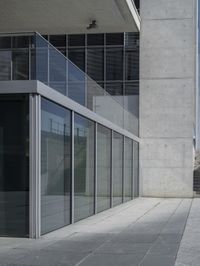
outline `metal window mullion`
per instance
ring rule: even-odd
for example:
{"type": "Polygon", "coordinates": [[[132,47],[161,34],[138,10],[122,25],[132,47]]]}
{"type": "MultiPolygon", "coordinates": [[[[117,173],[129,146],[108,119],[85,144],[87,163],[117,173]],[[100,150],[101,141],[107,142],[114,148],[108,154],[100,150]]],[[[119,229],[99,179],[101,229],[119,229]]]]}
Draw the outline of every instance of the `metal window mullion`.
{"type": "Polygon", "coordinates": [[[134,180],[135,182],[134,167],[135,167],[134,162],[134,143],[132,139],[132,181],[131,194],[131,198],[134,199],[135,184],[134,180]]]}
{"type": "Polygon", "coordinates": [[[74,223],[74,111],[72,111],[71,116],[71,223],[74,223]]]}
{"type": "Polygon", "coordinates": [[[87,49],[87,34],[85,34],[85,45],[84,49],[85,53],[85,79],[84,77],[85,83],[85,105],[87,108],[88,103],[87,92],[88,81],[87,68],[87,58],[88,54],[87,49]]]}
{"type": "Polygon", "coordinates": [[[122,160],[123,160],[122,165],[122,202],[125,202],[124,198],[125,196],[125,136],[123,136],[123,147],[122,151],[123,155],[122,160]]]}
{"type": "Polygon", "coordinates": [[[29,131],[30,139],[29,143],[30,165],[30,175],[29,180],[30,178],[29,207],[29,238],[39,238],[41,235],[41,96],[36,94],[32,95],[32,93],[29,97],[29,118],[30,116],[29,123],[29,131]]]}
{"type": "Polygon", "coordinates": [[[107,70],[106,61],[106,54],[107,50],[106,46],[107,48],[106,43],[106,35],[104,32],[104,50],[103,48],[104,56],[104,89],[106,92],[107,88],[107,83],[106,68],[107,70]]]}
{"type": "Polygon", "coordinates": [[[32,72],[31,74],[31,36],[29,36],[29,46],[28,50],[29,58],[29,79],[30,81],[32,77],[31,76],[32,72]]]}
{"type": "MultiPolygon", "coordinates": [[[[47,82],[49,86],[50,80],[50,48],[48,43],[48,45],[47,48],[48,46],[47,51],[47,82]]],[[[49,36],[48,37],[49,39],[49,36]]]]}
{"type": "Polygon", "coordinates": [[[111,130],[111,159],[110,157],[111,162],[110,177],[110,182],[111,180],[110,185],[110,192],[111,190],[110,197],[110,203],[111,201],[110,205],[112,209],[113,205],[113,130],[111,130]]]}
{"type": "Polygon", "coordinates": [[[94,142],[95,140],[94,147],[94,214],[98,213],[97,212],[97,124],[95,121],[95,138],[94,142]]]}

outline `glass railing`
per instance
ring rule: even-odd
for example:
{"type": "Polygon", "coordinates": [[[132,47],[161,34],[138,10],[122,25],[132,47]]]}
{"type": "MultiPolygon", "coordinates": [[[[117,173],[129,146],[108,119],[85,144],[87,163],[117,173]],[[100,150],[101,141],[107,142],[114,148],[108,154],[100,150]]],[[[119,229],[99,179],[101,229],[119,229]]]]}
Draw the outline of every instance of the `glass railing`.
{"type": "MultiPolygon", "coordinates": [[[[18,79],[25,79],[38,80],[44,83],[50,87],[63,94],[94,112],[136,135],[138,135],[138,115],[130,112],[123,97],[130,97],[128,96],[124,96],[116,97],[109,94],[99,85],[75,65],[38,33],[27,33],[26,35],[29,39],[29,46],[25,49],[20,48],[21,56],[19,55],[17,63],[22,62],[22,66],[16,70],[18,77],[23,77],[18,79]],[[29,67],[30,73],[25,75],[21,72],[26,68],[23,64],[25,61],[23,54],[27,48],[29,67]]],[[[8,68],[9,62],[7,61],[11,60],[10,64],[13,64],[12,54],[11,56],[6,55],[5,61],[0,61],[0,72],[8,68]]],[[[11,72],[10,76],[13,81],[15,78],[11,72]]],[[[13,65],[10,68],[12,72],[14,67],[13,65]]],[[[11,47],[10,51],[13,52],[13,48],[11,47]]],[[[12,34],[8,35],[12,37],[12,34]]],[[[138,98],[138,95],[134,96],[138,98]]],[[[5,51],[9,52],[8,49],[5,51]]],[[[136,101],[138,105],[138,101],[136,101]]],[[[137,105],[136,109],[138,109],[137,105]]]]}

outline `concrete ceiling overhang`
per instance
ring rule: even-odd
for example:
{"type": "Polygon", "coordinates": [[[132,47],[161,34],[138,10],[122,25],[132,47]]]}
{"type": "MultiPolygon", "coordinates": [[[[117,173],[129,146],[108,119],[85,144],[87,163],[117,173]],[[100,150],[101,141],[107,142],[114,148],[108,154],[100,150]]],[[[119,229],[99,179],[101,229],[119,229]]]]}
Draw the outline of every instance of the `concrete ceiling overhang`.
{"type": "Polygon", "coordinates": [[[111,32],[135,32],[140,30],[140,19],[136,10],[133,0],[0,0],[0,32],[12,32],[33,31],[37,31],[42,34],[77,33],[88,33],[111,32]],[[87,30],[87,27],[92,20],[96,20],[98,28],[87,30]]]}

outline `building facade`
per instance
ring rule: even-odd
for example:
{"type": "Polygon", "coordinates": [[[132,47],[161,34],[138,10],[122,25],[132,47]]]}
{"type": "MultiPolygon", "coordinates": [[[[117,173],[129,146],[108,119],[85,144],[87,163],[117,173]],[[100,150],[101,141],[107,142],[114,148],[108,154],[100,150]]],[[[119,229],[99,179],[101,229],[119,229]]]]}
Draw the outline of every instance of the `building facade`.
{"type": "MultiPolygon", "coordinates": [[[[91,1],[85,0],[81,6],[77,0],[41,1],[36,6],[33,0],[23,0],[19,2],[2,0],[0,4],[0,194],[0,236],[37,237],[133,199],[139,196],[156,197],[193,197],[198,189],[193,183],[195,153],[198,149],[198,94],[198,0],[144,0],[138,1],[126,0],[122,1],[114,0],[91,1]]],[[[194,182],[199,183],[198,174],[194,182]]]]}

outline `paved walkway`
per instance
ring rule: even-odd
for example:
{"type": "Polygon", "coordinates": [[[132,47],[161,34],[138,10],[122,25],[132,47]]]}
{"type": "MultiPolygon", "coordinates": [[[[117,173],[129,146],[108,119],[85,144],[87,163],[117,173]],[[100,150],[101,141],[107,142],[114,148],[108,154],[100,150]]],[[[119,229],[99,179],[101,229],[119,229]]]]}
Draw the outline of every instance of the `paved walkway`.
{"type": "Polygon", "coordinates": [[[65,265],[98,266],[132,266],[136,265],[145,266],[169,266],[174,265],[178,266],[189,265],[196,265],[200,266],[200,199],[162,199],[140,198],[124,204],[77,223],[51,233],[39,240],[23,239],[0,238],[0,266],[4,265],[8,266],[15,265],[19,266],[26,265],[54,266],[65,265]]]}

